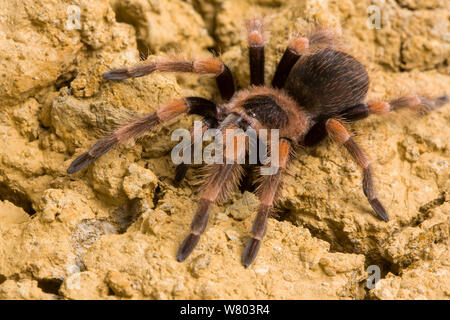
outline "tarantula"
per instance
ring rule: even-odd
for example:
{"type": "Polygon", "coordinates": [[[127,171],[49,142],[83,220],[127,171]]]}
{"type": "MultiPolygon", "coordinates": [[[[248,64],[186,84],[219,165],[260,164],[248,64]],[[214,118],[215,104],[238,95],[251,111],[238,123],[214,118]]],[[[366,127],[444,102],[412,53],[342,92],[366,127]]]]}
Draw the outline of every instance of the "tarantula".
{"type": "MultiPolygon", "coordinates": [[[[186,97],[163,106],[154,113],[134,120],[116,130],[109,136],[95,143],[91,149],[74,160],[67,171],[71,173],[79,171],[122,142],[142,135],[147,131],[184,113],[202,115],[204,128],[235,129],[278,129],[280,138],[278,142],[278,166],[275,174],[260,177],[257,193],[261,202],[251,230],[252,236],[245,247],[242,258],[243,266],[248,267],[255,259],[266,231],[266,226],[281,186],[282,177],[295,148],[299,146],[315,146],[328,135],[346,148],[363,172],[363,191],[375,213],[384,221],[389,221],[387,212],[377,197],[372,176],[372,169],[369,159],[343,124],[365,118],[372,114],[382,114],[407,107],[420,107],[426,111],[443,105],[449,100],[447,95],[433,99],[417,95],[405,96],[389,101],[364,101],[369,87],[369,77],[365,67],[356,59],[334,46],[334,38],[331,32],[318,28],[306,37],[296,37],[290,42],[279,63],[270,86],[266,86],[264,78],[265,43],[262,20],[254,19],[247,26],[250,71],[250,85],[248,89],[236,91],[233,76],[228,67],[218,59],[202,59],[191,61],[167,60],[141,64],[133,67],[112,70],[103,74],[105,80],[119,80],[144,76],[156,72],[186,72],[214,76],[223,102],[218,104],[200,97],[186,97]]],[[[201,195],[198,208],[191,225],[191,231],[182,243],[176,256],[178,261],[184,261],[194,249],[207,225],[211,205],[225,198],[234,187],[238,185],[243,173],[242,165],[234,163],[208,165],[209,171],[201,195]]],[[[183,163],[176,167],[175,181],[181,181],[190,165],[183,163]]]]}

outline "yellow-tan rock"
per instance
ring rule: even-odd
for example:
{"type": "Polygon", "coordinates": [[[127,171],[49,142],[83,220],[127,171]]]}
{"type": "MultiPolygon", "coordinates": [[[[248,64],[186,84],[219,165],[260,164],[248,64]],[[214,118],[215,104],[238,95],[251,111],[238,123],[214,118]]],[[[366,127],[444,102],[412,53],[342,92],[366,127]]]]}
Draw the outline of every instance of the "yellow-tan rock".
{"type": "Polygon", "coordinates": [[[248,269],[241,266],[241,257],[259,201],[252,191],[235,192],[222,204],[213,207],[208,228],[192,255],[182,264],[174,259],[178,246],[187,234],[198,200],[195,184],[197,170],[191,170],[179,188],[173,182],[175,166],[170,159],[170,150],[178,142],[170,140],[173,129],[192,127],[195,116],[184,116],[137,140],[123,144],[80,173],[70,175],[65,172],[70,163],[99,139],[134,116],[155,111],[160,105],[183,96],[199,96],[219,101],[214,81],[205,77],[156,73],[146,77],[116,82],[105,82],[100,75],[107,70],[140,62],[141,56],[153,61],[157,56],[210,57],[213,48],[234,72],[238,86],[245,87],[250,83],[244,21],[251,16],[263,15],[267,24],[266,77],[267,84],[292,35],[305,33],[315,22],[328,27],[341,37],[342,47],[365,63],[372,77],[368,99],[387,99],[410,93],[421,93],[434,96],[450,92],[448,21],[450,11],[444,0],[357,1],[231,0],[222,1],[140,0],[87,0],[74,9],[72,1],[64,0],[0,0],[0,101],[0,299],[416,299],[449,299],[448,276],[450,165],[450,105],[420,117],[409,112],[370,117],[351,126],[372,161],[380,198],[392,217],[388,224],[375,218],[362,190],[360,170],[340,146],[327,140],[315,148],[299,149],[287,176],[277,214],[269,220],[268,231],[256,261],[248,269]],[[373,290],[366,287],[368,265],[379,266],[382,276],[373,290]],[[370,5],[380,6],[380,29],[372,26],[368,11],[370,5]]]}

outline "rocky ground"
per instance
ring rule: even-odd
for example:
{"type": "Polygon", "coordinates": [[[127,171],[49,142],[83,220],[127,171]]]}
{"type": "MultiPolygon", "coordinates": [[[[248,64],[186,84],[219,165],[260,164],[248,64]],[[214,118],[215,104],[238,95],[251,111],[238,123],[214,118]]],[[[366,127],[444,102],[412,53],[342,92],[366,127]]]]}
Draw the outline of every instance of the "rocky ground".
{"type": "Polygon", "coordinates": [[[191,126],[195,118],[187,116],[162,127],[160,131],[111,151],[88,169],[74,175],[65,173],[69,163],[130,114],[152,112],[160,105],[181,96],[195,95],[218,100],[218,93],[211,79],[163,73],[116,83],[102,81],[102,72],[160,54],[207,58],[214,50],[228,65],[242,88],[250,81],[243,20],[263,14],[267,23],[266,75],[270,79],[291,35],[306,32],[314,22],[328,27],[341,37],[343,46],[364,62],[371,73],[370,99],[395,97],[407,93],[443,94],[450,91],[450,8],[445,0],[314,1],[310,0],[187,0],[45,0],[0,0],[0,217],[0,298],[5,299],[348,299],[450,299],[449,217],[450,211],[450,104],[423,117],[404,112],[382,117],[373,116],[352,126],[373,162],[380,198],[390,212],[391,220],[388,224],[374,217],[361,189],[361,172],[341,147],[328,140],[316,148],[299,150],[283,192],[278,215],[270,219],[268,232],[256,262],[246,270],[241,264],[241,255],[259,202],[253,192],[235,192],[227,202],[213,208],[210,224],[193,254],[182,264],[175,260],[176,249],[185,236],[196,207],[195,172],[190,172],[180,187],[173,185],[174,166],[170,159],[172,129],[191,126]],[[381,279],[372,290],[367,288],[368,266],[379,266],[381,279]],[[368,21],[375,7],[381,8],[380,29],[369,28],[368,21]],[[80,21],[76,20],[76,11],[79,7],[80,21]]]}

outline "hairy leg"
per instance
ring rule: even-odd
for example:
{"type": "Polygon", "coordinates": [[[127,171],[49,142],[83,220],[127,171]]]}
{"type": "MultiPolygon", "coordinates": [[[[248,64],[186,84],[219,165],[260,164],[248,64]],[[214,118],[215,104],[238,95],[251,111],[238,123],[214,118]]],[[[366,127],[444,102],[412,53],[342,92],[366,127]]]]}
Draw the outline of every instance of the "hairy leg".
{"type": "Polygon", "coordinates": [[[431,98],[423,96],[417,95],[412,95],[408,96],[405,96],[395,99],[388,101],[369,101],[367,104],[369,110],[371,114],[385,114],[394,111],[407,108],[411,109],[419,113],[427,113],[444,105],[449,101],[448,95],[443,95],[436,98],[431,98]]]}
{"type": "Polygon", "coordinates": [[[272,175],[261,176],[261,181],[257,189],[257,193],[259,194],[260,204],[257,215],[253,223],[252,230],[252,237],[248,242],[243,253],[242,262],[245,267],[248,267],[255,259],[259,250],[263,237],[265,236],[267,224],[267,220],[270,214],[277,196],[278,191],[280,190],[282,177],[286,167],[291,151],[291,144],[286,140],[282,139],[279,143],[279,159],[277,172],[272,175]]]}
{"type": "Polygon", "coordinates": [[[385,221],[389,221],[388,215],[385,209],[380,202],[377,197],[373,181],[372,169],[369,160],[364,152],[352,138],[349,132],[345,128],[342,123],[335,119],[329,119],[326,123],[326,130],[331,138],[344,146],[358,165],[362,168],[363,174],[363,191],[373,209],[380,218],[385,221]]]}
{"type": "Polygon", "coordinates": [[[151,62],[137,65],[132,67],[116,69],[103,73],[103,78],[107,80],[124,80],[124,79],[140,77],[150,74],[156,71],[165,72],[187,72],[215,76],[219,91],[223,100],[227,101],[234,95],[235,89],[234,80],[230,70],[224,63],[217,59],[200,59],[202,60],[186,61],[172,61],[174,60],[151,62]]]}
{"type": "Polygon", "coordinates": [[[130,139],[139,137],[159,124],[166,122],[174,118],[183,113],[198,114],[209,117],[216,117],[218,113],[218,107],[212,102],[203,98],[193,97],[186,97],[172,102],[162,107],[153,113],[136,119],[129,123],[117,129],[109,136],[96,142],[92,148],[87,152],[81,155],[73,161],[67,170],[68,173],[74,173],[81,170],[89,165],[101,156],[121,143],[125,142],[130,139]]]}
{"type": "Polygon", "coordinates": [[[249,50],[250,76],[251,78],[250,85],[264,86],[264,83],[265,52],[263,33],[263,24],[261,20],[257,19],[253,19],[247,23],[247,27],[249,50]]]}
{"type": "Polygon", "coordinates": [[[351,121],[359,120],[367,117],[371,114],[386,114],[390,112],[402,109],[408,109],[422,114],[430,112],[444,105],[449,101],[449,97],[446,94],[436,98],[431,98],[418,95],[409,95],[387,101],[374,100],[366,103],[361,103],[344,110],[338,115],[346,120],[351,121]]]}
{"type": "Polygon", "coordinates": [[[299,37],[290,42],[288,47],[285,51],[278,65],[273,78],[272,83],[272,87],[277,88],[283,88],[290,71],[301,55],[304,50],[308,49],[309,45],[309,41],[307,38],[299,37]]]}
{"type": "Polygon", "coordinates": [[[272,87],[277,88],[283,88],[285,84],[287,78],[292,68],[302,55],[311,47],[322,47],[331,46],[334,42],[334,38],[333,34],[329,31],[324,29],[317,29],[312,32],[308,37],[299,37],[295,38],[290,42],[288,47],[285,51],[278,65],[273,78],[272,83],[272,87]]]}
{"type": "MultiPolygon", "coordinates": [[[[206,227],[209,217],[209,212],[211,205],[226,198],[231,191],[238,185],[243,173],[242,166],[235,161],[245,154],[245,148],[236,150],[235,145],[226,145],[224,149],[224,164],[213,164],[208,167],[209,171],[205,182],[205,186],[201,194],[198,208],[191,225],[191,232],[182,243],[177,253],[177,260],[181,262],[185,260],[193,251],[206,227]],[[233,163],[228,163],[226,158],[227,154],[226,149],[234,148],[235,152],[234,156],[233,163]]],[[[234,130],[238,128],[237,124],[240,120],[239,116],[232,114],[224,120],[225,125],[221,129],[225,132],[226,129],[234,130]]],[[[233,142],[234,144],[237,138],[241,135],[245,138],[245,133],[237,133],[233,142]]]]}
{"type": "MultiPolygon", "coordinates": [[[[215,118],[207,117],[202,120],[202,136],[194,136],[194,129],[191,130],[191,141],[192,141],[191,145],[186,148],[191,148],[191,156],[194,152],[194,144],[203,144],[203,133],[208,129],[212,128],[216,128],[219,122],[215,118]]],[[[175,172],[175,176],[174,180],[177,185],[183,180],[187,172],[191,166],[191,164],[185,163],[180,163],[176,168],[175,172]]],[[[187,150],[183,150],[183,153],[187,152],[187,150]]]]}
{"type": "MultiPolygon", "coordinates": [[[[386,114],[390,112],[402,109],[408,109],[421,113],[427,113],[442,106],[448,102],[450,98],[446,95],[443,95],[434,99],[416,95],[406,96],[388,101],[371,101],[365,104],[364,102],[346,109],[335,115],[347,121],[355,121],[363,119],[372,114],[386,114]]],[[[315,145],[324,139],[327,135],[325,124],[329,117],[322,117],[309,131],[305,137],[304,142],[305,146],[311,146],[315,145]]]]}

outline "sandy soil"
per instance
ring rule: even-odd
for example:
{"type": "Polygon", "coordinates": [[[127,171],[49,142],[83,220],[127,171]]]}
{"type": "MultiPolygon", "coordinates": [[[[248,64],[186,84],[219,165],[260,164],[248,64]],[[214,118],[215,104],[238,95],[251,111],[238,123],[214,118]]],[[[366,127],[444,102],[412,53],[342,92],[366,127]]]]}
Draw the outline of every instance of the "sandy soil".
{"type": "Polygon", "coordinates": [[[370,99],[397,97],[406,93],[442,94],[450,91],[450,8],[445,0],[350,1],[212,0],[88,0],[84,1],[62,0],[0,0],[0,157],[0,298],[5,299],[358,299],[450,299],[449,213],[450,209],[450,105],[422,117],[406,112],[369,118],[352,125],[357,141],[366,149],[373,163],[379,196],[390,212],[391,220],[388,224],[374,217],[361,189],[361,172],[341,147],[327,140],[316,148],[300,150],[283,189],[278,215],[270,219],[266,238],[255,263],[246,270],[241,264],[241,256],[259,202],[253,192],[234,192],[228,201],[213,208],[211,221],[195,252],[182,264],[174,260],[177,247],[187,234],[196,205],[195,170],[190,172],[180,188],[173,185],[174,168],[169,152],[176,143],[169,139],[174,128],[189,128],[196,118],[186,115],[139,140],[113,150],[89,168],[71,176],[65,172],[70,163],[110,129],[134,113],[147,113],[180,96],[193,95],[219,100],[213,80],[202,77],[156,73],[151,76],[114,83],[103,81],[100,74],[113,68],[137,63],[141,57],[176,54],[185,57],[210,57],[212,48],[230,66],[240,87],[248,86],[249,78],[244,19],[263,14],[267,23],[266,73],[268,82],[291,36],[306,32],[313,23],[323,24],[339,35],[345,48],[364,62],[371,74],[370,99]],[[381,9],[381,29],[369,28],[368,7],[377,4],[381,9]],[[381,279],[373,289],[366,288],[369,266],[379,266],[381,279]],[[73,4],[79,8],[80,20],[76,20],[73,4]]]}

